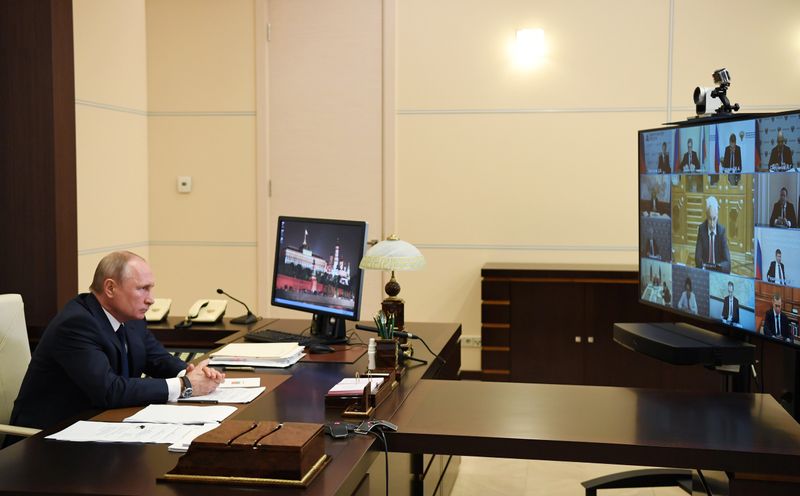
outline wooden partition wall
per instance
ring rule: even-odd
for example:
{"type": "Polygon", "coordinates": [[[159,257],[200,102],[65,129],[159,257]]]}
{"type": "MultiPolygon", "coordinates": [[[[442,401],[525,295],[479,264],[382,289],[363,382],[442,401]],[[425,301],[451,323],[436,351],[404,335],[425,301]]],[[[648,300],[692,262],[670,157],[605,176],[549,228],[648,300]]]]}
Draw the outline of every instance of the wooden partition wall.
{"type": "Polygon", "coordinates": [[[72,0],[4,0],[0,5],[0,138],[0,244],[0,293],[20,293],[24,299],[26,319],[30,330],[43,327],[64,303],[77,292],[77,255],[75,109],[72,8],[72,0]]]}

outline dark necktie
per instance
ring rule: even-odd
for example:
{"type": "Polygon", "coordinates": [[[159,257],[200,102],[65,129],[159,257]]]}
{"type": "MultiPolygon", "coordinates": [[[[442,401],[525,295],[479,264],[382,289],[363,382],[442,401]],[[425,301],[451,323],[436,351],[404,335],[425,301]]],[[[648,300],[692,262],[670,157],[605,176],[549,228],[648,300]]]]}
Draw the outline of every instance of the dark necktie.
{"type": "Polygon", "coordinates": [[[775,324],[776,322],[775,328],[775,332],[776,336],[781,336],[780,323],[780,319],[778,315],[776,313],[776,319],[775,324]]]}
{"type": "Polygon", "coordinates": [[[120,325],[116,333],[117,338],[120,342],[122,350],[120,364],[120,375],[124,377],[130,377],[129,369],[128,356],[127,334],[125,325],[120,325]]]}

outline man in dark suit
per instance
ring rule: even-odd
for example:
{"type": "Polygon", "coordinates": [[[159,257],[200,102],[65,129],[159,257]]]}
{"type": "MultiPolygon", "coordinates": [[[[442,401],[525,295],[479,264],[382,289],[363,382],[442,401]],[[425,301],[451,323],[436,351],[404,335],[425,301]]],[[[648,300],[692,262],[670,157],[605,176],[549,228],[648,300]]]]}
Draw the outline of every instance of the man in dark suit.
{"type": "Polygon", "coordinates": [[[725,172],[741,172],[742,168],[741,159],[741,148],[736,143],[736,136],[732,133],[729,139],[729,145],[725,149],[724,156],[722,162],[722,166],[726,169],[725,172]]]}
{"type": "Polygon", "coordinates": [[[779,227],[790,228],[797,227],[797,221],[794,206],[786,200],[788,193],[787,188],[783,187],[780,190],[780,199],[774,204],[770,219],[770,226],[775,227],[779,227]]]}
{"type": "Polygon", "coordinates": [[[782,285],[786,285],[786,277],[784,265],[781,261],[782,254],[780,249],[776,249],[775,258],[770,264],[767,274],[767,281],[773,283],[782,285]]]}
{"type": "Polygon", "coordinates": [[[695,267],[727,273],[731,271],[730,255],[724,226],[718,223],[719,204],[715,196],[709,196],[706,200],[706,219],[698,226],[698,230],[695,254],[695,267]]]}
{"type": "Polygon", "coordinates": [[[729,324],[739,324],[739,301],[734,295],[734,284],[730,280],[728,283],[728,293],[723,302],[723,308],[721,318],[723,321],[729,324]]]}
{"type": "Polygon", "coordinates": [[[659,153],[658,160],[658,173],[669,174],[671,173],[672,166],[671,166],[669,154],[667,150],[667,142],[662,142],[661,152],[659,153]]]}
{"type": "Polygon", "coordinates": [[[687,141],[687,151],[684,155],[680,163],[681,169],[684,172],[696,172],[700,170],[700,164],[699,159],[697,153],[693,149],[693,141],[690,137],[687,141]]]}
{"type": "Polygon", "coordinates": [[[654,229],[651,225],[648,230],[648,238],[645,243],[644,250],[644,256],[651,258],[661,259],[658,245],[655,239],[655,234],[654,229]]]}
{"type": "Polygon", "coordinates": [[[792,342],[792,338],[791,331],[788,319],[781,311],[782,303],[782,299],[780,294],[776,293],[773,297],[773,304],[771,309],[767,310],[764,317],[763,326],[765,336],[790,342],[792,342]]]}
{"type": "Polygon", "coordinates": [[[224,375],[202,363],[196,367],[170,355],[148,330],[143,319],[146,311],[153,302],[151,291],[154,285],[153,274],[144,259],[130,252],[115,252],[103,258],[96,269],[89,293],[80,294],[68,303],[46,328],[33,354],[12,412],[11,424],[39,428],[47,428],[89,409],[108,409],[174,401],[183,396],[209,394],[224,379],[224,375]]]}
{"type": "Polygon", "coordinates": [[[786,145],[786,141],[782,131],[780,129],[777,134],[777,145],[772,149],[768,163],[770,170],[785,171],[794,167],[792,156],[792,150],[786,145]]]}

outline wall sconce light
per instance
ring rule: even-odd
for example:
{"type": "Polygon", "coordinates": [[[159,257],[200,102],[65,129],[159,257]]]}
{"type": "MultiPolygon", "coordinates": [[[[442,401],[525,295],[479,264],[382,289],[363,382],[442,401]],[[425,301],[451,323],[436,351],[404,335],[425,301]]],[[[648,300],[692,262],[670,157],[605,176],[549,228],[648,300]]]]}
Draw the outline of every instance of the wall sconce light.
{"type": "Polygon", "coordinates": [[[540,64],[546,53],[547,49],[543,30],[539,28],[518,29],[512,51],[515,64],[521,67],[529,68],[540,64]]]}

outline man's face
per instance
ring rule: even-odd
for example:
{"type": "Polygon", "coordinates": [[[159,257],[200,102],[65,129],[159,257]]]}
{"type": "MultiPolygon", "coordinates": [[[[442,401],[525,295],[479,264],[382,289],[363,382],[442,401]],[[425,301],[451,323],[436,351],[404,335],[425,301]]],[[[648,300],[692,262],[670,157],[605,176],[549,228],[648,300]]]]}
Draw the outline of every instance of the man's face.
{"type": "Polygon", "coordinates": [[[782,304],[782,300],[778,299],[780,300],[773,300],[773,310],[776,315],[780,313],[781,311],[782,304]]]}
{"type": "Polygon", "coordinates": [[[786,202],[786,198],[787,194],[785,189],[781,189],[780,194],[780,201],[782,204],[786,202]]]}
{"type": "Polygon", "coordinates": [[[123,323],[132,320],[142,320],[147,310],[154,302],[151,293],[155,283],[153,274],[147,263],[138,259],[133,259],[128,262],[127,270],[123,272],[122,281],[115,281],[109,301],[110,310],[113,315],[123,323]]]}
{"type": "Polygon", "coordinates": [[[718,208],[712,206],[712,207],[708,208],[707,213],[708,228],[712,231],[716,229],[718,218],[718,208]]]}
{"type": "Polygon", "coordinates": [[[731,148],[735,147],[736,143],[736,142],[735,138],[731,138],[729,143],[730,143],[731,148]]]}
{"type": "Polygon", "coordinates": [[[782,255],[781,253],[776,253],[776,261],[779,265],[781,263],[781,259],[782,255]]]}
{"type": "Polygon", "coordinates": [[[728,292],[729,296],[733,296],[734,290],[734,288],[732,284],[729,284],[728,287],[728,292]]]}
{"type": "Polygon", "coordinates": [[[666,155],[667,147],[665,143],[662,143],[662,154],[666,155]]]}
{"type": "Polygon", "coordinates": [[[778,133],[777,140],[778,145],[784,145],[785,141],[785,139],[782,133],[778,133]]]}
{"type": "Polygon", "coordinates": [[[689,154],[691,154],[693,146],[693,145],[692,141],[688,141],[687,144],[687,149],[689,154]]]}

